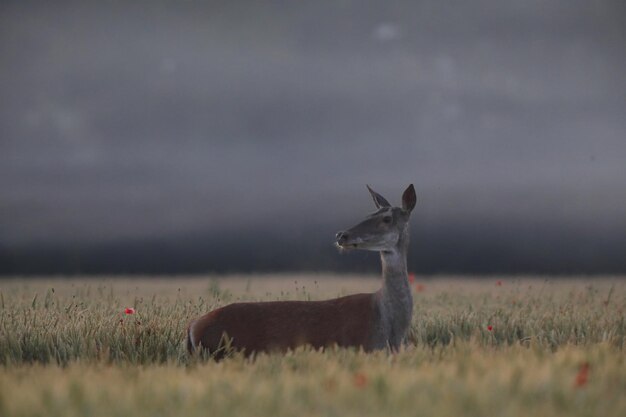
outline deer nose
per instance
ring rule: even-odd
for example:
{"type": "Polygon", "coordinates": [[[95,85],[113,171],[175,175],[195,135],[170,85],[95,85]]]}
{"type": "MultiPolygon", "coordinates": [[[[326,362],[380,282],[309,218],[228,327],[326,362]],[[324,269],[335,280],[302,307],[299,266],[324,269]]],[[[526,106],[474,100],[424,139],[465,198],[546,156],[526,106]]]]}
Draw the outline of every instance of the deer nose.
{"type": "Polygon", "coordinates": [[[348,235],[345,231],[341,231],[336,234],[336,239],[338,243],[343,243],[348,240],[348,235]]]}

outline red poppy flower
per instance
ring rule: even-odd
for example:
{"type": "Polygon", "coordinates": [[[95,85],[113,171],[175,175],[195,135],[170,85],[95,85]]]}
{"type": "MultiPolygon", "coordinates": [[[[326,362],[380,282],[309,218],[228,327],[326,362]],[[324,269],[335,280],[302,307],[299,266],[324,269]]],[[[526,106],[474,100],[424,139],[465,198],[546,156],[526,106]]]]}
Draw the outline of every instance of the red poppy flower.
{"type": "Polygon", "coordinates": [[[491,332],[493,330],[493,326],[492,325],[488,325],[487,328],[487,330],[491,332]]]}
{"type": "Polygon", "coordinates": [[[354,376],[353,382],[356,387],[361,388],[362,388],[367,385],[368,380],[366,375],[362,373],[356,373],[354,376]]]}
{"type": "Polygon", "coordinates": [[[579,368],[578,372],[575,378],[574,385],[576,387],[582,387],[586,385],[588,381],[590,367],[589,363],[585,362],[579,366],[579,368]]]}
{"type": "Polygon", "coordinates": [[[408,280],[410,284],[414,283],[416,278],[416,274],[414,273],[409,273],[408,276],[408,280]]]}
{"type": "Polygon", "coordinates": [[[502,282],[501,280],[497,280],[496,282],[496,286],[502,286],[502,282]]]}
{"type": "Polygon", "coordinates": [[[415,288],[416,292],[423,292],[425,290],[425,286],[423,284],[419,284],[419,283],[415,285],[415,288]]]}
{"type": "Polygon", "coordinates": [[[134,308],[130,307],[125,309],[124,313],[128,315],[135,314],[136,310],[134,308]]]}

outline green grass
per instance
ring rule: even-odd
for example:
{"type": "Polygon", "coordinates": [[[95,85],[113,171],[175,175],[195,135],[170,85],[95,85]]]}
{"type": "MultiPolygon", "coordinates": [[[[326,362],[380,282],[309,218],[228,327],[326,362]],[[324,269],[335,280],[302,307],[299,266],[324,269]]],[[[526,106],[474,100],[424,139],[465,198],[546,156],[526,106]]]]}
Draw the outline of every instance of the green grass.
{"type": "Polygon", "coordinates": [[[618,416],[626,414],[626,365],[624,347],[626,336],[626,281],[610,278],[554,280],[522,278],[465,279],[443,278],[419,281],[425,289],[414,292],[415,312],[408,342],[403,352],[366,354],[354,350],[332,349],[321,352],[303,348],[285,355],[258,355],[253,361],[237,355],[218,363],[188,357],[184,345],[184,329],[189,320],[220,305],[237,300],[318,299],[373,289],[379,284],[375,279],[360,280],[353,277],[299,276],[295,278],[246,276],[218,280],[207,278],[161,280],[135,279],[0,281],[0,416],[230,415],[280,416],[295,415],[365,416],[384,415],[618,416]],[[583,363],[589,363],[589,373],[581,383],[579,373],[583,363]],[[124,315],[124,307],[135,307],[137,314],[124,315]]]}

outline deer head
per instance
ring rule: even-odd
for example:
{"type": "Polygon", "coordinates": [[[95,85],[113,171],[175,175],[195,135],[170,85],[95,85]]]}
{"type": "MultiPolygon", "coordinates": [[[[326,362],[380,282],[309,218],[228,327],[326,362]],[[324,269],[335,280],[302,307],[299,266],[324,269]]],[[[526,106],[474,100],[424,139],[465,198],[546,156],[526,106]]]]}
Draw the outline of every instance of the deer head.
{"type": "Polygon", "coordinates": [[[367,187],[374,201],[377,211],[369,215],[360,223],[344,231],[336,233],[336,245],[341,249],[358,249],[374,251],[391,252],[404,248],[408,243],[408,227],[410,214],[416,204],[416,196],[414,187],[411,183],[402,195],[402,207],[394,207],[383,197],[368,186],[367,187]]]}

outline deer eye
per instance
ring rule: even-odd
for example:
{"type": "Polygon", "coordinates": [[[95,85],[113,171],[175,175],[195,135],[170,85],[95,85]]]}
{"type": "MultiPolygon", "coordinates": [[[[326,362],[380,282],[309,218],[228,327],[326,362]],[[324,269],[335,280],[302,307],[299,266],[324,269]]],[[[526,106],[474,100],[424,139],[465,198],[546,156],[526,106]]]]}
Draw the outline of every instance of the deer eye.
{"type": "Polygon", "coordinates": [[[391,223],[392,219],[392,217],[388,216],[384,216],[386,217],[383,217],[382,221],[387,224],[391,223]]]}

